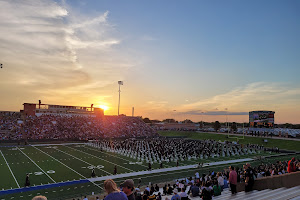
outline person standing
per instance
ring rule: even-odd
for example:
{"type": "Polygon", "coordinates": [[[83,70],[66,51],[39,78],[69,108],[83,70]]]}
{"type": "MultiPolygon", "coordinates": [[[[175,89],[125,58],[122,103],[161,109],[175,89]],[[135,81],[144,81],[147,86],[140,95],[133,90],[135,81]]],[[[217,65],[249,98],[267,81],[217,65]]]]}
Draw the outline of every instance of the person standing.
{"type": "Polygon", "coordinates": [[[236,171],[235,171],[233,166],[231,166],[229,167],[230,171],[229,176],[229,180],[231,191],[232,194],[236,194],[237,192],[236,188],[237,184],[237,175],[236,171]]]}
{"type": "Polygon", "coordinates": [[[295,157],[293,157],[288,163],[288,170],[287,168],[288,173],[295,172],[296,170],[295,161],[295,157]]]}
{"type": "Polygon", "coordinates": [[[117,173],[117,166],[115,164],[114,169],[114,175],[118,174],[117,173]]]}
{"type": "Polygon", "coordinates": [[[95,171],[95,167],[94,169],[93,167],[91,176],[92,178],[96,177],[95,171]]]}
{"type": "Polygon", "coordinates": [[[26,174],[25,185],[25,187],[29,187],[30,185],[29,174],[26,174]]]}
{"type": "Polygon", "coordinates": [[[245,192],[253,191],[252,190],[252,189],[254,182],[254,174],[253,170],[250,165],[251,164],[247,163],[244,168],[245,168],[245,192]]]}
{"type": "Polygon", "coordinates": [[[133,192],[134,188],[134,181],[132,179],[128,179],[124,181],[121,185],[123,191],[127,196],[128,200],[135,200],[135,197],[133,192]]]}
{"type": "Polygon", "coordinates": [[[161,161],[160,165],[160,169],[164,168],[163,167],[163,163],[161,161]]]}

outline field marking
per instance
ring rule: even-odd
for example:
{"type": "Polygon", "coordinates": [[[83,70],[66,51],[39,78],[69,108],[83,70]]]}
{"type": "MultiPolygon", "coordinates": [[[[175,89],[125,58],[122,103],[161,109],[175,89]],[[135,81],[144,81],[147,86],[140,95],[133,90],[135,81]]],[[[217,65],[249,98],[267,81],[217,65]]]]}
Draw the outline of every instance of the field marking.
{"type": "MultiPolygon", "coordinates": [[[[89,179],[88,178],[84,176],[70,167],[58,160],[49,154],[45,152],[34,146],[31,146],[35,148],[41,152],[47,155],[53,159],[66,167],[72,171],[79,175],[85,179],[89,179]]],[[[98,184],[92,183],[101,189],[102,189],[104,188],[100,187],[98,184]]]]}
{"type": "Polygon", "coordinates": [[[82,145],[86,143],[60,143],[54,144],[56,143],[52,144],[34,144],[30,146],[53,146],[60,145],[60,146],[68,144],[70,145],[73,144],[82,145]]]}
{"type": "MultiPolygon", "coordinates": [[[[104,151],[102,151],[96,150],[95,146],[94,148],[89,148],[85,146],[84,147],[84,148],[94,151],[107,154],[114,157],[124,160],[129,162],[133,162],[132,161],[122,158],[116,155],[111,155],[108,153],[104,151]]],[[[148,166],[141,164],[137,164],[143,166],[147,168],[148,168],[148,166]]]]}
{"type": "Polygon", "coordinates": [[[53,180],[48,174],[49,173],[47,173],[38,165],[27,155],[20,149],[17,147],[19,150],[20,151],[29,159],[43,172],[47,177],[48,175],[48,179],[49,178],[55,183],[57,182],[53,180]]]}
{"type": "MultiPolygon", "coordinates": [[[[196,170],[196,169],[200,169],[198,167],[198,165],[188,165],[184,166],[174,167],[169,168],[157,169],[150,171],[142,171],[129,173],[123,174],[119,174],[108,177],[110,176],[108,176],[93,178],[87,179],[92,182],[96,181],[100,181],[108,179],[114,179],[127,177],[144,175],[147,174],[151,174],[167,172],[171,171],[186,170],[193,168],[196,170]]],[[[205,163],[205,166],[216,166],[226,164],[238,163],[243,162],[252,161],[254,160],[250,158],[246,158],[244,159],[240,159],[227,161],[215,162],[209,163],[205,163]]]]}
{"type": "Polygon", "coordinates": [[[1,154],[3,157],[12,175],[18,187],[20,188],[20,186],[17,181],[8,163],[6,159],[1,150],[0,149],[1,154]]]}
{"type": "MultiPolygon", "coordinates": [[[[91,166],[95,166],[94,165],[83,160],[79,158],[68,153],[61,150],[55,148],[55,150],[59,151],[68,155],[72,157],[85,163],[91,166]]],[[[98,169],[102,171],[103,171],[108,174],[112,175],[112,174],[102,169],[98,169]]]]}
{"type": "Polygon", "coordinates": [[[87,153],[83,151],[70,147],[66,146],[67,147],[71,149],[73,149],[77,151],[81,152],[94,157],[96,158],[107,162],[120,167],[128,170],[133,172],[135,171],[128,168],[122,166],[111,162],[107,160],[103,159],[89,153],[87,153]]]}

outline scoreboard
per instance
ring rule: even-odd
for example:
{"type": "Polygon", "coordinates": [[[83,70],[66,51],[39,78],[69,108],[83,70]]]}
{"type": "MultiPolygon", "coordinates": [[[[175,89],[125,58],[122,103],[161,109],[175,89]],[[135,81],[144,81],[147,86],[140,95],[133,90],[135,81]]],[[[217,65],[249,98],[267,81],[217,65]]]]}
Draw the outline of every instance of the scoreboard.
{"type": "Polygon", "coordinates": [[[274,116],[275,112],[273,111],[253,111],[249,112],[249,119],[250,127],[256,127],[263,128],[261,127],[268,128],[268,127],[273,128],[274,126],[274,116]]]}

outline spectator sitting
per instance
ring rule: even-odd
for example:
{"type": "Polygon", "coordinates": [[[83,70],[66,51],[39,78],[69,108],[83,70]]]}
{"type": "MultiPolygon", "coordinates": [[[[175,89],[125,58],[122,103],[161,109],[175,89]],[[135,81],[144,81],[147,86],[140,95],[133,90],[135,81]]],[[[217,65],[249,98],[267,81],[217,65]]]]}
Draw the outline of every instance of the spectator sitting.
{"type": "Polygon", "coordinates": [[[171,199],[172,200],[180,200],[181,198],[178,194],[178,190],[176,189],[175,188],[173,192],[174,194],[171,199]]]}
{"type": "Polygon", "coordinates": [[[173,187],[170,186],[170,184],[168,184],[167,194],[171,195],[173,192],[173,187]]]}
{"type": "Polygon", "coordinates": [[[189,198],[188,199],[188,194],[186,193],[184,189],[182,189],[180,194],[179,195],[181,198],[181,200],[188,200],[189,198]]]}
{"type": "Polygon", "coordinates": [[[212,198],[212,192],[210,188],[210,184],[208,182],[204,185],[206,186],[202,189],[202,192],[200,196],[203,200],[211,200],[212,198]]]}
{"type": "Polygon", "coordinates": [[[116,183],[111,179],[109,179],[104,182],[104,188],[105,190],[108,194],[105,198],[104,200],[116,200],[114,199],[123,200],[128,200],[128,199],[125,193],[121,192],[117,187],[116,183]]]}
{"type": "Polygon", "coordinates": [[[200,190],[199,186],[197,185],[192,185],[190,191],[191,189],[191,193],[192,197],[194,197],[199,196],[200,190]]]}
{"type": "Polygon", "coordinates": [[[213,192],[214,196],[218,196],[221,195],[221,188],[218,184],[218,181],[216,180],[214,181],[213,192]]]}

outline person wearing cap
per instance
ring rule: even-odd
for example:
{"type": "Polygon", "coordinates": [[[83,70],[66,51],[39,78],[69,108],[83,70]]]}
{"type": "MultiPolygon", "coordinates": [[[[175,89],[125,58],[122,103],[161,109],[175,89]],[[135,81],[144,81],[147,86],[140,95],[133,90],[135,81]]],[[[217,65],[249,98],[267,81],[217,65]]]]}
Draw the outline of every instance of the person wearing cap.
{"type": "Polygon", "coordinates": [[[104,199],[105,200],[117,200],[115,199],[122,200],[127,200],[127,197],[125,193],[120,191],[117,186],[115,182],[111,179],[109,179],[104,182],[104,188],[108,194],[104,199]]]}
{"type": "Polygon", "coordinates": [[[171,200],[180,200],[181,198],[178,194],[178,190],[176,189],[173,190],[174,195],[172,196],[171,200]]]}
{"type": "Polygon", "coordinates": [[[135,200],[135,197],[133,192],[134,188],[134,183],[132,179],[128,179],[124,181],[121,185],[123,191],[127,196],[128,200],[135,200]]]}

